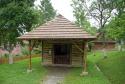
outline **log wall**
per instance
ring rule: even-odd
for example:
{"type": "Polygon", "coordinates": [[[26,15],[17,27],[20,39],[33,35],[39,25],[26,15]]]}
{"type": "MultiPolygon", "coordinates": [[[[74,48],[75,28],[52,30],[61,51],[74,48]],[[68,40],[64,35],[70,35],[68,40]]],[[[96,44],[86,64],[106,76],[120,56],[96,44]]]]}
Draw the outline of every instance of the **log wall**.
{"type": "Polygon", "coordinates": [[[82,49],[83,47],[82,43],[84,42],[80,40],[44,40],[43,43],[43,64],[46,65],[52,65],[53,63],[53,44],[58,43],[66,43],[71,45],[71,49],[70,56],[71,63],[70,64],[74,66],[81,66],[83,64],[82,59],[83,54],[75,45],[74,43],[73,45],[73,42],[77,44],[79,47],[80,48],[82,49]]]}
{"type": "MultiPolygon", "coordinates": [[[[92,48],[94,50],[103,50],[104,49],[104,45],[103,42],[93,42],[94,44],[92,48]]],[[[106,42],[105,49],[108,50],[115,50],[116,43],[114,42],[106,42]]]]}

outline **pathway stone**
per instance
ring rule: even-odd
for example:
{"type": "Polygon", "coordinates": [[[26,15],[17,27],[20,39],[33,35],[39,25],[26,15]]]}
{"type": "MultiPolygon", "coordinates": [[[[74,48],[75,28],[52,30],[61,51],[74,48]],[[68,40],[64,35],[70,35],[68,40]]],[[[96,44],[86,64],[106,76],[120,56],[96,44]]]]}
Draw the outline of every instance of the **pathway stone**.
{"type": "Polygon", "coordinates": [[[41,84],[63,84],[61,83],[66,75],[70,70],[70,68],[64,67],[47,67],[48,71],[48,73],[44,80],[43,80],[41,84]]]}

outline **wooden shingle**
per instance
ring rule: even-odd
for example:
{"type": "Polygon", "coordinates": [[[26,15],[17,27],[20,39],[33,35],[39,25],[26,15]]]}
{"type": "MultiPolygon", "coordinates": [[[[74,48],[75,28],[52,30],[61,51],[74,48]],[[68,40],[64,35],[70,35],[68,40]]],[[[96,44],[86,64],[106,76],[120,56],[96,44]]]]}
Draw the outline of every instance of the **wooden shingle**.
{"type": "Polygon", "coordinates": [[[61,15],[58,15],[56,18],[46,23],[31,31],[17,38],[22,39],[95,39],[96,37],[97,36],[93,36],[84,30],[84,28],[81,28],[77,26],[73,23],[68,20],[61,15]]]}

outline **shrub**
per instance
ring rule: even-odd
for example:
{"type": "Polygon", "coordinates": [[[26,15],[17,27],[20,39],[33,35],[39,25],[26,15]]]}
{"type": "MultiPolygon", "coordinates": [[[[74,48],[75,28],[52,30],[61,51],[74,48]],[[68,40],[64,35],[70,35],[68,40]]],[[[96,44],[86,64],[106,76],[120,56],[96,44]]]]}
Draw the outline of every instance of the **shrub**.
{"type": "Polygon", "coordinates": [[[3,57],[8,58],[9,57],[9,53],[5,53],[3,56],[3,57]]]}
{"type": "Polygon", "coordinates": [[[35,54],[41,54],[41,50],[38,48],[34,48],[32,53],[35,54]]]}
{"type": "Polygon", "coordinates": [[[23,46],[25,47],[21,47],[21,52],[22,54],[27,56],[28,54],[29,56],[29,50],[27,46],[23,46]]]}

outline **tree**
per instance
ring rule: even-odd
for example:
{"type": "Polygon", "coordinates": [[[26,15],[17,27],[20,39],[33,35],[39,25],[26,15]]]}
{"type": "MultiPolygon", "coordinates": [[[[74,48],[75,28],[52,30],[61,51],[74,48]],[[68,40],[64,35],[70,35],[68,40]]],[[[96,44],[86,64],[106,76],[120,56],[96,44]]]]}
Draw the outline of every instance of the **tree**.
{"type": "Polygon", "coordinates": [[[113,15],[112,12],[116,15],[114,16],[118,16],[121,15],[125,7],[124,8],[125,4],[125,0],[95,0],[97,1],[93,1],[89,9],[89,15],[92,17],[98,22],[99,26],[99,32],[103,34],[102,35],[103,39],[105,39],[105,28],[107,27],[105,27],[111,20],[113,15]],[[113,10],[116,10],[116,12],[113,12],[113,10]]]}
{"type": "Polygon", "coordinates": [[[87,17],[87,13],[84,6],[86,5],[84,5],[85,1],[84,3],[85,0],[72,0],[72,4],[71,5],[73,8],[74,9],[73,12],[76,19],[75,23],[79,26],[83,28],[87,31],[92,34],[95,34],[96,30],[96,28],[92,27],[91,26],[89,22],[89,20],[88,22],[86,15],[87,17]],[[93,31],[92,32],[92,30],[93,30],[93,31]]]}
{"type": "Polygon", "coordinates": [[[117,16],[123,15],[122,14],[125,10],[124,11],[125,7],[125,0],[108,0],[112,3],[113,3],[114,10],[115,8],[117,10],[116,15],[117,16]]]}
{"type": "MultiPolygon", "coordinates": [[[[104,50],[104,55],[103,53],[104,57],[106,57],[105,48],[106,41],[105,43],[106,39],[105,34],[105,27],[106,25],[109,21],[111,17],[113,8],[113,3],[112,3],[108,0],[95,0],[91,1],[91,5],[89,6],[86,4],[90,2],[87,0],[78,0],[77,3],[80,2],[80,4],[84,4],[82,5],[84,9],[87,9],[85,11],[88,13],[85,15],[96,20],[97,23],[98,21],[98,28],[99,26],[98,32],[99,32],[101,36],[101,40],[103,40],[104,50]]],[[[80,9],[78,10],[82,10],[83,9],[79,7],[80,9]]]]}
{"type": "Polygon", "coordinates": [[[113,16],[113,18],[109,24],[107,25],[106,30],[107,36],[111,38],[116,40],[117,42],[118,40],[118,44],[119,43],[121,47],[120,48],[121,51],[123,47],[123,45],[125,42],[125,24],[124,26],[125,20],[125,9],[124,11],[125,7],[124,8],[125,4],[125,1],[123,0],[118,0],[116,1],[112,1],[113,5],[114,3],[114,8],[117,12],[116,13],[114,18],[113,16]]]}
{"type": "Polygon", "coordinates": [[[112,9],[113,11],[112,4],[107,1],[109,0],[95,0],[97,1],[93,1],[90,7],[90,8],[89,12],[91,13],[89,13],[91,17],[92,17],[98,22],[100,30],[106,26],[104,25],[108,22],[109,18],[110,20],[112,9]]]}
{"type": "Polygon", "coordinates": [[[119,17],[115,17],[107,26],[107,30],[106,28],[107,32],[106,32],[109,37],[116,40],[116,41],[121,45],[120,50],[122,50],[123,45],[125,41],[125,23],[124,25],[125,21],[125,13],[124,13],[119,17]]]}
{"type": "Polygon", "coordinates": [[[113,19],[112,20],[108,25],[107,28],[108,26],[107,31],[108,37],[109,35],[112,39],[116,39],[118,42],[118,40],[125,39],[125,23],[124,25],[125,21],[125,13],[123,14],[119,17],[116,17],[113,19]],[[110,33],[109,34],[109,32],[110,32],[110,33]]]}
{"type": "MultiPolygon", "coordinates": [[[[6,49],[11,53],[12,48],[13,50],[14,45],[16,45],[17,41],[17,39],[16,38],[21,35],[28,31],[30,31],[33,25],[37,24],[37,18],[38,20],[37,16],[38,14],[34,11],[37,10],[33,8],[33,6],[34,0],[1,0],[0,3],[0,32],[1,42],[0,40],[1,45],[7,46],[6,47],[6,49]]],[[[11,62],[9,63],[12,63],[12,59],[11,62]]],[[[12,58],[11,55],[10,57],[12,58]]]]}
{"type": "Polygon", "coordinates": [[[103,57],[106,58],[107,58],[106,51],[105,52],[106,40],[106,32],[105,28],[106,24],[108,24],[111,18],[113,9],[113,3],[112,3],[108,0],[95,0],[95,2],[94,0],[89,8],[88,12],[89,16],[90,16],[96,20],[96,22],[98,22],[99,27],[98,31],[100,34],[100,39],[98,39],[103,41],[103,57]]]}
{"type": "Polygon", "coordinates": [[[39,7],[41,11],[41,17],[42,15],[41,20],[41,24],[45,23],[45,22],[49,21],[55,17],[56,13],[56,12],[53,7],[50,1],[51,0],[42,0],[40,1],[41,5],[40,3],[39,7]]]}

